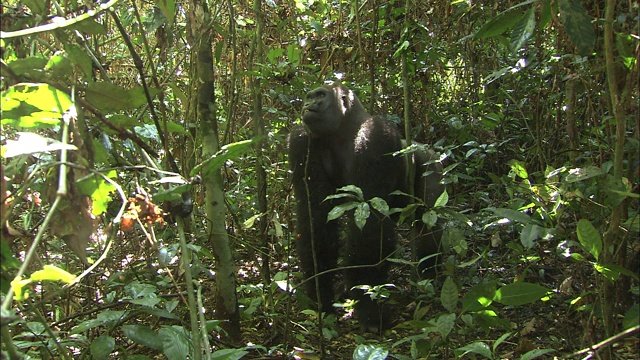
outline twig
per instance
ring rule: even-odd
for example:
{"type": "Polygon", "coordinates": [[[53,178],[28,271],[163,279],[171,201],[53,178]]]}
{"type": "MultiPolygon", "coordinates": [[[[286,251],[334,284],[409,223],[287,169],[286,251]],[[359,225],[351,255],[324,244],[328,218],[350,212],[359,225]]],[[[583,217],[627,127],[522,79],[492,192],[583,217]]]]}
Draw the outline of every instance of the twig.
{"type": "Polygon", "coordinates": [[[580,350],[574,353],[569,357],[573,357],[591,352],[590,356],[609,346],[614,343],[628,336],[638,332],[640,329],[640,324],[623,331],[604,340],[596,344],[584,349],[580,350]]]}

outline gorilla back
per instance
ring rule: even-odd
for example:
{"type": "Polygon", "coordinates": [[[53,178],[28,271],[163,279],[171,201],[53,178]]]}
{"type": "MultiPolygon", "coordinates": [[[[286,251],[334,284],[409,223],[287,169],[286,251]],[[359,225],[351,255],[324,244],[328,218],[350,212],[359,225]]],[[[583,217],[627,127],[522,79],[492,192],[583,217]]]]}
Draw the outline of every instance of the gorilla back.
{"type": "MultiPolygon", "coordinates": [[[[307,94],[302,113],[303,124],[292,131],[289,138],[289,161],[293,174],[293,183],[297,204],[297,239],[296,246],[305,279],[337,267],[337,260],[340,254],[346,263],[345,279],[348,290],[357,285],[378,285],[386,283],[388,266],[384,259],[395,250],[395,221],[373,210],[362,230],[357,228],[352,222],[327,221],[328,212],[336,205],[336,201],[324,201],[327,196],[334,194],[337,188],[347,185],[355,185],[361,189],[366,200],[376,197],[382,198],[392,207],[403,207],[407,202],[406,197],[389,195],[396,190],[407,191],[406,167],[408,163],[405,158],[391,155],[402,148],[402,138],[392,123],[368,114],[355,94],[342,84],[325,85],[311,91],[307,94]],[[341,226],[345,226],[346,239],[341,239],[341,226]]],[[[353,295],[358,301],[356,305],[356,315],[361,325],[367,330],[380,329],[390,324],[381,308],[361,291],[354,291],[353,295]]],[[[306,282],[306,293],[313,300],[319,301],[322,311],[331,312],[334,298],[332,272],[317,277],[318,285],[312,280],[306,282]]],[[[439,172],[435,169],[438,176],[429,180],[438,184],[425,184],[426,179],[421,176],[424,171],[416,170],[417,194],[428,200],[431,193],[442,189],[439,172]]],[[[433,252],[434,246],[423,247],[424,251],[433,252]]],[[[438,239],[426,239],[434,245],[438,239]]]]}

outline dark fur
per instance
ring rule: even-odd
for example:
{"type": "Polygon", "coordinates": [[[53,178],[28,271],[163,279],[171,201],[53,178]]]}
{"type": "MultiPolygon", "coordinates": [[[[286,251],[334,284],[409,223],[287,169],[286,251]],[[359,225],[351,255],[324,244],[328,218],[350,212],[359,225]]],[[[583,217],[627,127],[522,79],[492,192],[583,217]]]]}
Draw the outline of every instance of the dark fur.
{"type": "MultiPolygon", "coordinates": [[[[389,195],[396,190],[407,191],[406,167],[408,163],[407,158],[391,155],[404,147],[399,133],[393,124],[380,118],[375,118],[368,114],[354,93],[343,85],[336,84],[322,86],[308,93],[304,104],[302,117],[303,125],[297,127],[291,132],[289,140],[289,160],[293,175],[293,182],[297,205],[297,251],[305,278],[314,276],[313,248],[315,244],[318,272],[336,268],[340,250],[344,248],[343,257],[347,266],[376,264],[395,250],[395,221],[372,210],[364,228],[360,230],[350,221],[327,221],[327,214],[336,205],[336,201],[323,201],[326,197],[335,193],[337,188],[351,184],[360,187],[366,200],[376,197],[384,198],[391,207],[404,207],[408,202],[406,197],[389,195]],[[342,246],[341,229],[346,223],[346,243],[342,246]]],[[[415,193],[431,207],[444,188],[440,183],[441,169],[440,165],[430,165],[431,170],[437,170],[427,178],[421,176],[427,168],[423,166],[417,166],[415,193]]],[[[356,285],[377,285],[387,283],[388,262],[383,262],[380,266],[345,270],[346,285],[350,289],[356,285]]],[[[357,290],[354,294],[357,300],[356,314],[362,326],[368,329],[385,327],[388,323],[379,308],[370,298],[357,290]]],[[[331,311],[334,298],[333,273],[319,277],[320,299],[323,311],[331,311]]],[[[434,236],[422,234],[423,239],[418,249],[419,257],[435,253],[437,249],[437,240],[434,236]]],[[[315,280],[307,281],[306,293],[313,300],[317,300],[315,280]]],[[[431,158],[431,154],[417,153],[416,164],[422,164],[431,158]]]]}

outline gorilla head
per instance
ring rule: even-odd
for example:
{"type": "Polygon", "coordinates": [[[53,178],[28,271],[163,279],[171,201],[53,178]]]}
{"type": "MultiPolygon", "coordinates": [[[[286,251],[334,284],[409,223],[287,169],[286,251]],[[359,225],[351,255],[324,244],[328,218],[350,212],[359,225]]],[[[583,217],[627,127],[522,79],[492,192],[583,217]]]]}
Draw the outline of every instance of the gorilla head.
{"type": "Polygon", "coordinates": [[[368,115],[357,97],[351,90],[340,84],[335,84],[331,85],[325,85],[315,89],[307,93],[302,112],[302,118],[303,122],[313,137],[322,137],[334,134],[347,124],[343,121],[345,118],[354,121],[362,120],[362,115],[368,115]]]}
{"type": "MultiPolygon", "coordinates": [[[[322,86],[309,92],[304,103],[302,115],[303,125],[293,129],[289,137],[289,161],[293,175],[293,184],[297,205],[297,235],[296,246],[302,272],[306,279],[314,278],[306,283],[306,293],[312,300],[318,301],[321,311],[331,312],[334,299],[333,272],[325,272],[337,268],[338,258],[342,258],[347,269],[343,274],[348,291],[359,285],[379,285],[387,283],[388,262],[384,260],[394,252],[396,239],[395,221],[371,208],[371,214],[362,228],[357,228],[349,218],[345,221],[327,221],[328,214],[340,200],[324,200],[335,193],[336,189],[348,185],[354,185],[360,188],[366,201],[376,197],[383,199],[392,207],[404,207],[408,202],[390,194],[397,189],[408,193],[407,164],[413,164],[405,158],[391,155],[403,148],[401,137],[394,124],[379,117],[373,117],[365,110],[357,96],[346,87],[340,84],[322,86]]],[[[388,313],[361,290],[352,290],[351,294],[358,301],[355,307],[356,315],[363,328],[369,330],[382,328],[390,324],[388,313]]],[[[416,168],[415,195],[428,199],[436,191],[438,196],[442,191],[441,168],[431,170],[438,175],[430,178],[421,177],[425,169],[416,168]]],[[[433,247],[421,247],[418,252],[424,252],[418,258],[434,253],[433,247]]],[[[432,237],[425,240],[433,244],[439,240],[432,237]]]]}

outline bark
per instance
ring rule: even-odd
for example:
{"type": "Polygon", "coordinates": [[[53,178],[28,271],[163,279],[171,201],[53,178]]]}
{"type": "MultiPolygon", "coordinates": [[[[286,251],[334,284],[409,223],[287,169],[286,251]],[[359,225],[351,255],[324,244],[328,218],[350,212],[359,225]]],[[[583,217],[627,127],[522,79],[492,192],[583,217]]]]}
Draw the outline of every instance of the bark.
{"type": "MultiPolygon", "coordinates": [[[[226,227],[226,208],[224,200],[223,181],[220,170],[204,173],[203,182],[205,186],[205,206],[209,228],[208,237],[215,259],[216,271],[215,306],[215,315],[218,320],[227,320],[221,324],[226,333],[226,341],[239,344],[241,336],[237,300],[235,275],[236,269],[233,259],[226,227]]],[[[220,148],[217,123],[212,42],[211,25],[206,21],[212,17],[205,2],[194,0],[190,7],[191,34],[193,41],[193,53],[196,76],[191,78],[192,86],[197,87],[197,92],[195,96],[198,120],[202,142],[202,159],[206,159],[215,154],[220,148]]]]}

